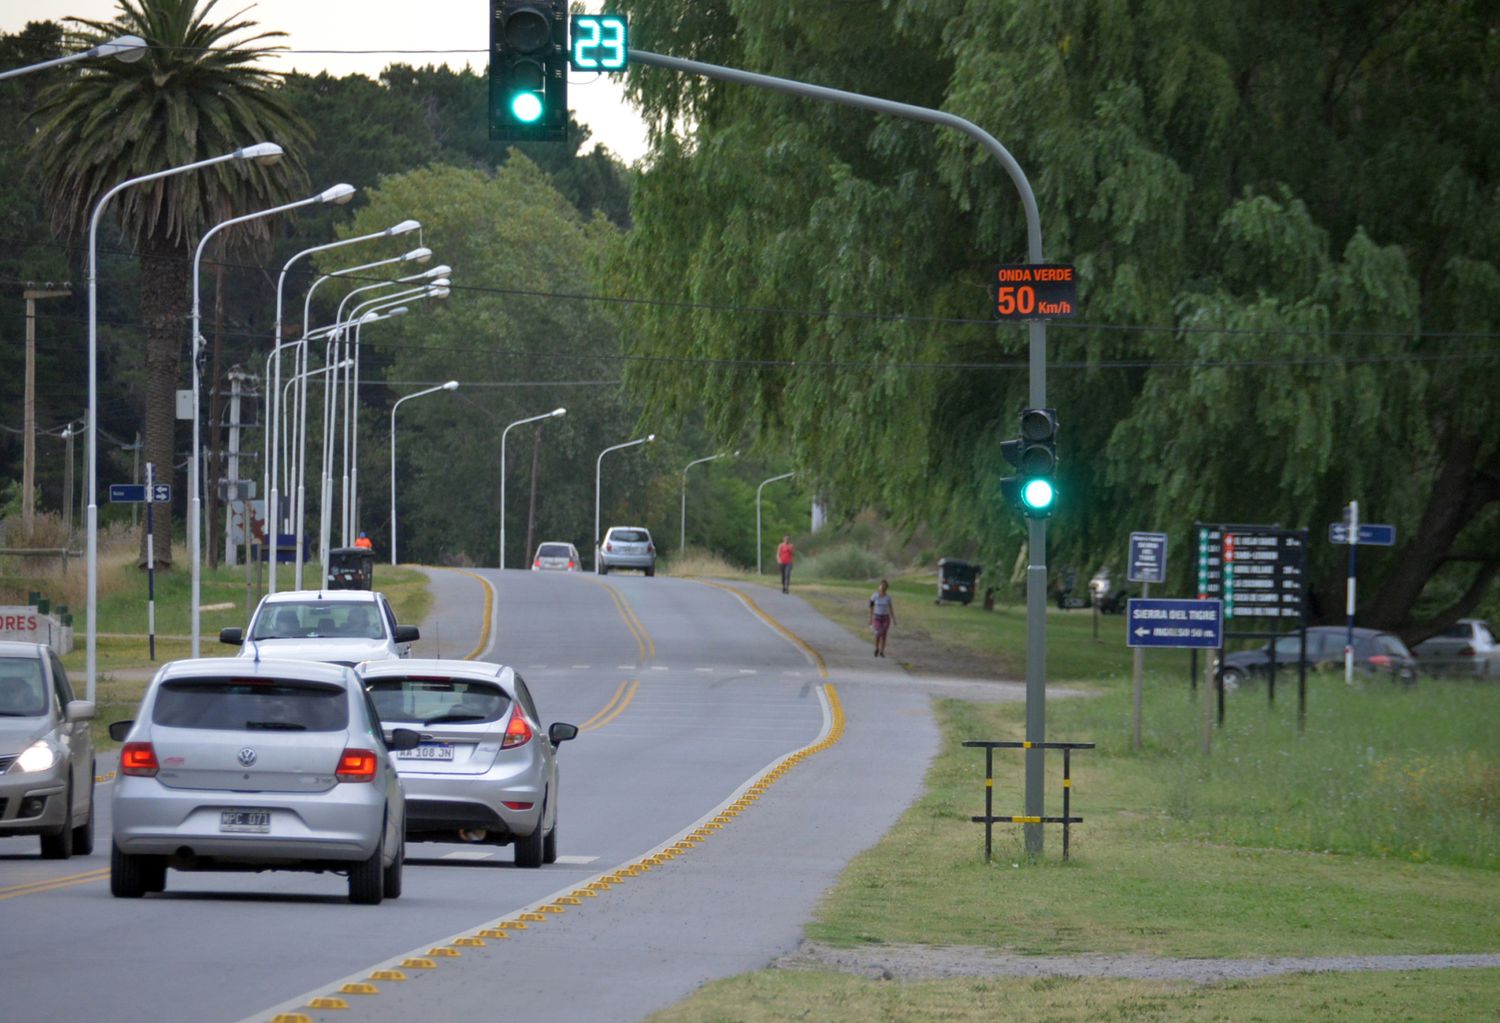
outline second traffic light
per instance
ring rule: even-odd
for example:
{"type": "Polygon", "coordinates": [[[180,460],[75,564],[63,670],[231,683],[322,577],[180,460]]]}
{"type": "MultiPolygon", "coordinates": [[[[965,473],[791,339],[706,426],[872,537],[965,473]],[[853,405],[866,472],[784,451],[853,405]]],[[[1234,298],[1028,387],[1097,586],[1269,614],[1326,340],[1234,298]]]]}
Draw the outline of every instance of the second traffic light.
{"type": "Polygon", "coordinates": [[[1052,514],[1056,499],[1055,475],[1057,464],[1057,415],[1055,409],[1033,409],[1022,410],[1020,421],[1020,438],[1001,442],[1002,455],[1018,470],[1018,475],[1003,477],[1000,482],[1002,495],[1028,518],[1047,518],[1052,514]]]}
{"type": "Polygon", "coordinates": [[[490,138],[499,141],[566,141],[568,120],[567,97],[567,0],[491,0],[489,87],[490,138]]]}

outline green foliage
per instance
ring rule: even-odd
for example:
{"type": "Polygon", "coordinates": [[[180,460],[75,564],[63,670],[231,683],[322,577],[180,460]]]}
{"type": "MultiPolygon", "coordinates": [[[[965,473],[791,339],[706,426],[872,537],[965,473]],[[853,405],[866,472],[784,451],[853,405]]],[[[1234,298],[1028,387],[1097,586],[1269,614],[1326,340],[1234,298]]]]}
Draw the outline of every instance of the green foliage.
{"type": "Polygon", "coordinates": [[[892,567],[877,554],[859,545],[849,543],[831,547],[822,552],[801,561],[797,568],[797,575],[806,578],[842,580],[876,580],[890,573],[892,567]]]}

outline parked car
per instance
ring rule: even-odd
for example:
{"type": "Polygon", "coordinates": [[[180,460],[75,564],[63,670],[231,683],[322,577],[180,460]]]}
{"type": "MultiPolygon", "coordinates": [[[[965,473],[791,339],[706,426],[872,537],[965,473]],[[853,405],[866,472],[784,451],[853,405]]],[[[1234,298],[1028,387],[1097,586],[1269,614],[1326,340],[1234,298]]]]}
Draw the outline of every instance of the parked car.
{"type": "Polygon", "coordinates": [[[199,658],[168,663],[158,671],[141,702],[137,720],[111,723],[110,736],[123,743],[112,799],[111,892],[118,897],[131,898],[165,890],[168,867],[184,871],[290,870],[347,873],[350,902],[371,905],[401,895],[405,801],[390,751],[415,748],[421,741],[417,732],[397,727],[388,739],[359,678],[345,666],[298,661],[199,658]]]}
{"type": "Polygon", "coordinates": [[[306,659],[350,666],[369,660],[408,657],[411,643],[421,638],[417,626],[398,625],[387,600],[378,592],[355,590],[328,591],[283,591],[263,597],[247,629],[222,628],[220,642],[241,647],[240,658],[306,659]]]}
{"type": "Polygon", "coordinates": [[[408,840],[514,845],[515,865],[532,869],[557,860],[557,827],[560,793],[555,747],[578,734],[575,725],[556,721],[542,734],[541,718],[527,685],[512,668],[485,662],[446,660],[409,660],[366,664],[359,670],[382,720],[420,729],[421,745],[397,753],[395,760],[406,794],[408,840]]]}
{"type": "MultiPolygon", "coordinates": [[[[1418,672],[1417,661],[1399,638],[1389,633],[1367,628],[1355,628],[1354,633],[1354,662],[1357,669],[1369,674],[1388,674],[1406,683],[1415,682],[1418,672]]],[[[1336,626],[1315,626],[1307,629],[1307,647],[1304,660],[1309,669],[1321,666],[1337,667],[1343,664],[1346,628],[1336,626]]],[[[1258,648],[1231,653],[1223,656],[1220,669],[1225,687],[1232,689],[1252,677],[1263,677],[1268,674],[1271,648],[1269,644],[1258,648]]],[[[1295,671],[1298,666],[1300,639],[1296,633],[1290,633],[1275,640],[1277,670],[1295,671]]]]}
{"type": "Polygon", "coordinates": [[[606,575],[610,570],[622,568],[642,570],[646,576],[654,576],[656,557],[656,551],[648,530],[642,527],[625,527],[615,526],[608,529],[601,544],[598,559],[598,572],[606,575]]]}
{"type": "Polygon", "coordinates": [[[1423,671],[1431,673],[1489,678],[1500,678],[1500,646],[1489,623],[1483,619],[1466,618],[1459,621],[1441,633],[1417,644],[1414,650],[1423,671]]]}
{"type": "Polygon", "coordinates": [[[43,858],[64,859],[93,852],[95,757],[87,722],[95,716],[94,703],[75,699],[68,676],[56,654],[47,645],[23,642],[0,642],[0,836],[38,835],[43,858]]]}
{"type": "Polygon", "coordinates": [[[576,547],[572,543],[560,542],[543,542],[538,547],[531,567],[533,571],[550,570],[577,571],[581,563],[576,547]]]}

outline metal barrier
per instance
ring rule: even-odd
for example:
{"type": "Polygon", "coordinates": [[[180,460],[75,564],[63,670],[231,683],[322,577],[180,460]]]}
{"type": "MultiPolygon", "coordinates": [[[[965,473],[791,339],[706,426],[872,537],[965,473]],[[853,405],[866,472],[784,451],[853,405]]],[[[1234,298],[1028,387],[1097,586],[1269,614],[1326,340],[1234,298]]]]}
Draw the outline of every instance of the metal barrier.
{"type": "Polygon", "coordinates": [[[1087,743],[969,740],[961,744],[966,747],[984,748],[986,757],[985,774],[985,815],[971,817],[971,821],[985,824],[985,861],[990,863],[992,856],[992,832],[994,823],[1010,823],[1033,824],[1060,823],[1063,830],[1063,861],[1069,860],[1069,825],[1083,822],[1083,817],[1070,816],[1071,774],[1071,751],[1077,749],[1094,749],[1095,743],[1087,743]],[[993,784],[993,751],[998,748],[1007,749],[1059,749],[1063,751],[1063,811],[1061,816],[994,816],[992,804],[993,784]]]}

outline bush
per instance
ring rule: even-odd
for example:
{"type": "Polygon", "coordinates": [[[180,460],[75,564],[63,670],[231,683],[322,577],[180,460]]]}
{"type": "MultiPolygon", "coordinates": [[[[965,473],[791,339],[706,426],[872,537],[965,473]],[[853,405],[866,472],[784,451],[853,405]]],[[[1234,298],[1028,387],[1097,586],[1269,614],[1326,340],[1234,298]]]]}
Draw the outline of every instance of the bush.
{"type": "Polygon", "coordinates": [[[800,560],[797,566],[797,573],[806,577],[856,581],[877,579],[892,574],[892,566],[881,556],[854,543],[845,542],[829,548],[808,558],[800,560]]]}
{"type": "Polygon", "coordinates": [[[661,561],[658,569],[661,573],[678,577],[711,577],[720,578],[744,576],[745,570],[734,565],[717,553],[690,545],[687,549],[661,561]]]}

